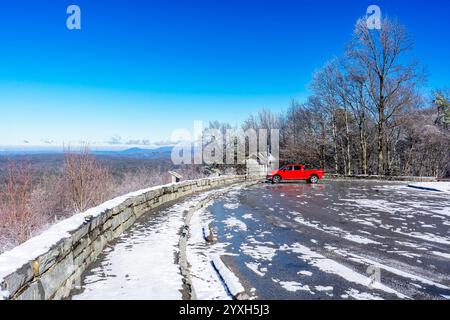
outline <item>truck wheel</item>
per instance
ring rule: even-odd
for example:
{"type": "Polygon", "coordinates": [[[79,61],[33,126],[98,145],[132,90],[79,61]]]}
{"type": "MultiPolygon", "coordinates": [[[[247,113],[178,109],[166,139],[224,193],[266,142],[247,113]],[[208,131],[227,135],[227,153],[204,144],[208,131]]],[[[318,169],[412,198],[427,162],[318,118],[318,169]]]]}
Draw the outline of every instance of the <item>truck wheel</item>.
{"type": "Polygon", "coordinates": [[[317,184],[319,180],[318,176],[314,175],[312,175],[309,180],[309,182],[313,184],[317,184]]]}
{"type": "Polygon", "coordinates": [[[279,175],[277,175],[273,177],[272,181],[275,185],[276,184],[280,183],[282,179],[281,178],[279,175]]]}

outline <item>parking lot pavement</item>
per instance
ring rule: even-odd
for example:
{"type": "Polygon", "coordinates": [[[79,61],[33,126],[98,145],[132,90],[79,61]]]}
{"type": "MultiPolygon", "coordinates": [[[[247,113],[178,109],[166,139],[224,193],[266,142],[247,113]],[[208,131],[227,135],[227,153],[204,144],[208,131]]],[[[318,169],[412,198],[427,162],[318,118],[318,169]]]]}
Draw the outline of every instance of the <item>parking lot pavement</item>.
{"type": "Polygon", "coordinates": [[[403,184],[396,183],[353,181],[330,181],[317,185],[291,183],[276,185],[262,184],[228,194],[218,200],[203,213],[213,217],[221,248],[227,252],[226,262],[240,278],[252,298],[269,299],[450,299],[450,198],[448,194],[412,189],[403,184]]]}

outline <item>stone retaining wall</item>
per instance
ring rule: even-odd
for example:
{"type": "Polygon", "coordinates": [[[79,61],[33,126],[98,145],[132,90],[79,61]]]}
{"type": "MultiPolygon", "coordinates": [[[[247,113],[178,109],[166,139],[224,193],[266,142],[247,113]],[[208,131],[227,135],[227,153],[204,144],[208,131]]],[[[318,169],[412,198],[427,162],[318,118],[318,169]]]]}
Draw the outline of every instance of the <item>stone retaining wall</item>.
{"type": "MultiPolygon", "coordinates": [[[[0,299],[46,299],[62,299],[69,296],[72,289],[80,283],[82,273],[100,254],[107,243],[118,237],[146,212],[163,204],[193,193],[223,185],[244,181],[251,178],[244,176],[225,176],[216,178],[189,181],[148,189],[149,190],[138,195],[130,197],[114,207],[104,209],[100,206],[101,211],[94,216],[86,215],[82,216],[83,220],[63,237],[50,246],[47,251],[25,259],[17,259],[17,265],[0,268],[0,299]],[[9,268],[14,271],[8,273],[9,268]],[[19,261],[27,261],[25,264],[19,261]]],[[[15,254],[19,256],[24,252],[32,251],[33,241],[25,243],[9,252],[0,257],[0,264],[10,260],[14,263],[15,254]]],[[[45,239],[45,232],[38,237],[45,239]]]]}

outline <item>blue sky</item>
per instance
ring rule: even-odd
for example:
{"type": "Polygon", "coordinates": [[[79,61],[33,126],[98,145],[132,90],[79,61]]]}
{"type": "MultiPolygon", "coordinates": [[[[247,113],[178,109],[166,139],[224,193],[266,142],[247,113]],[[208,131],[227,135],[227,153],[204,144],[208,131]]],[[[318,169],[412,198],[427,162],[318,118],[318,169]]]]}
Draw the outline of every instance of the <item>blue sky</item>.
{"type": "Polygon", "coordinates": [[[436,0],[420,1],[393,0],[377,1],[353,0],[344,1],[282,0],[275,1],[199,0],[122,0],[37,0],[33,1],[16,0],[0,2],[0,146],[23,145],[39,145],[50,146],[87,141],[95,145],[107,145],[113,136],[121,137],[123,142],[134,140],[164,141],[170,139],[171,132],[178,128],[192,129],[194,120],[221,120],[237,125],[250,114],[264,107],[277,111],[287,109],[292,98],[304,100],[312,73],[327,60],[342,53],[345,43],[350,39],[354,24],[370,4],[379,4],[383,13],[399,19],[408,29],[415,41],[414,56],[428,69],[428,88],[449,86],[450,81],[449,2],[436,0]],[[82,17],[82,31],[69,31],[66,27],[66,7],[71,4],[80,5],[82,17]]]}

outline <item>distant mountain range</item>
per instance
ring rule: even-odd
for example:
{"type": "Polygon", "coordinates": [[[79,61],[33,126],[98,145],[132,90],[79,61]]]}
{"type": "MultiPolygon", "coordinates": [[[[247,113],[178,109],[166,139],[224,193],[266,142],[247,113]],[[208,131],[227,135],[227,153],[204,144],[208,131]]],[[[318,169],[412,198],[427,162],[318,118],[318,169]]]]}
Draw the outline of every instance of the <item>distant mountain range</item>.
{"type": "MultiPolygon", "coordinates": [[[[160,148],[150,149],[138,148],[136,147],[128,149],[122,150],[93,150],[91,154],[98,155],[118,157],[138,158],[153,159],[165,159],[171,157],[172,146],[158,147],[160,148]]],[[[0,156],[15,156],[34,155],[57,154],[61,154],[63,153],[62,149],[53,149],[10,149],[0,150],[0,156]]]]}
{"type": "Polygon", "coordinates": [[[173,147],[169,147],[162,147],[154,149],[132,148],[120,151],[97,151],[93,152],[94,154],[101,155],[117,156],[121,157],[138,158],[147,158],[151,159],[162,158],[171,158],[171,152],[173,147]]]}

